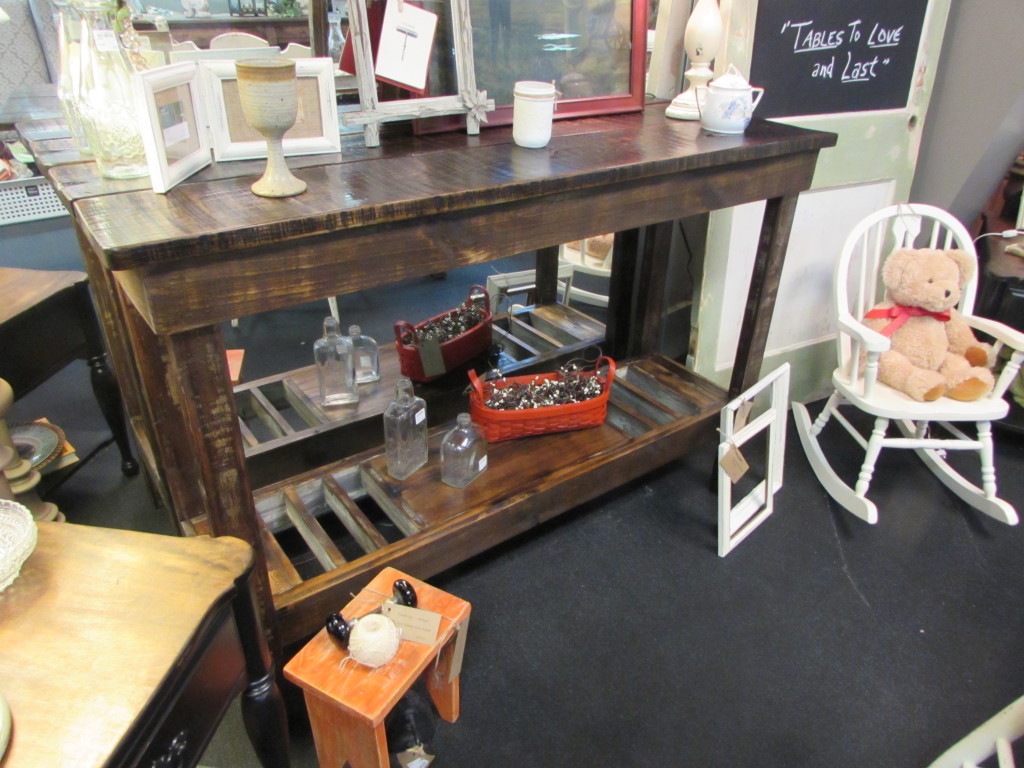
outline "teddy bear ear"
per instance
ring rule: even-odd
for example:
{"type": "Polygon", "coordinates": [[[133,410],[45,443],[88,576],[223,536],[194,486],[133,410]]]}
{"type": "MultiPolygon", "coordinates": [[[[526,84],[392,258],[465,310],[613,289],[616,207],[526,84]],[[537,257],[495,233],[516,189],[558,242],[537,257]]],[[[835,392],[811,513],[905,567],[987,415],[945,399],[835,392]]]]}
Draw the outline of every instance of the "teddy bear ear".
{"type": "Polygon", "coordinates": [[[917,250],[904,248],[896,250],[888,256],[883,266],[882,273],[882,279],[885,286],[899,285],[904,269],[917,257],[917,250]]]}
{"type": "Polygon", "coordinates": [[[976,261],[974,256],[963,250],[959,249],[946,250],[946,255],[956,263],[960,274],[959,284],[963,288],[975,274],[976,266],[976,261]]]}

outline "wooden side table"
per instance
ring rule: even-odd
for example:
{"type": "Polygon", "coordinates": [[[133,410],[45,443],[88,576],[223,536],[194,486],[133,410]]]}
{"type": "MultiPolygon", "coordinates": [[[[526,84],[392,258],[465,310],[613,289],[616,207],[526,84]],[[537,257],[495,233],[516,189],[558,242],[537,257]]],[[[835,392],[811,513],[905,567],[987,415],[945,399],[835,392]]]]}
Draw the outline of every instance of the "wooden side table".
{"type": "Polygon", "coordinates": [[[139,472],[139,464],[132,454],[127,423],[118,384],[110,367],[100,328],[90,296],[87,274],[76,271],[50,271],[0,267],[0,346],[4,351],[0,359],[0,376],[9,382],[17,398],[22,397],[76,359],[87,360],[93,393],[120,453],[122,473],[132,477],[139,472]]]}
{"type": "Polygon", "coordinates": [[[37,545],[14,582],[0,596],[0,691],[9,705],[13,723],[11,740],[0,762],[2,768],[117,768],[126,766],[184,768],[196,765],[231,702],[243,691],[242,711],[247,730],[265,768],[288,768],[287,722],[266,643],[252,602],[253,549],[237,538],[182,538],[63,523],[39,523],[37,545]]]}
{"type": "Polygon", "coordinates": [[[467,631],[471,608],[469,603],[387,566],[340,612],[350,621],[378,610],[384,600],[390,598],[394,581],[404,577],[417,591],[418,607],[442,615],[437,638],[433,645],[403,640],[394,659],[374,670],[356,662],[322,629],[284,668],[284,676],[303,689],[320,765],[324,768],[341,768],[347,760],[352,768],[388,768],[389,762],[384,722],[387,715],[431,663],[435,662],[425,678],[426,687],[441,717],[452,723],[459,715],[459,659],[457,635],[467,631]]]}

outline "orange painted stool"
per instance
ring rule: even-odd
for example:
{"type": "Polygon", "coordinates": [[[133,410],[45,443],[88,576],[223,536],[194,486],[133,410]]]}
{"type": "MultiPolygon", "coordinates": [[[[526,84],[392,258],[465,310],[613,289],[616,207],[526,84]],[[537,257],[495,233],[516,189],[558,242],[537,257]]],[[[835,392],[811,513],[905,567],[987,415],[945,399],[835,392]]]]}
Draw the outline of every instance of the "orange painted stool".
{"type": "Polygon", "coordinates": [[[463,645],[471,610],[471,604],[389,567],[382,570],[340,613],[349,621],[377,611],[392,594],[392,586],[397,579],[407,579],[417,592],[417,607],[441,615],[436,641],[431,645],[403,639],[395,657],[381,667],[370,668],[358,663],[323,629],[283,667],[285,677],[303,689],[319,761],[321,768],[342,768],[347,760],[353,768],[388,768],[389,761],[384,722],[386,716],[431,663],[435,662],[425,677],[426,687],[441,717],[453,723],[459,716],[459,670],[461,651],[456,654],[457,646],[463,645]],[[463,640],[455,642],[460,632],[463,640]]]}

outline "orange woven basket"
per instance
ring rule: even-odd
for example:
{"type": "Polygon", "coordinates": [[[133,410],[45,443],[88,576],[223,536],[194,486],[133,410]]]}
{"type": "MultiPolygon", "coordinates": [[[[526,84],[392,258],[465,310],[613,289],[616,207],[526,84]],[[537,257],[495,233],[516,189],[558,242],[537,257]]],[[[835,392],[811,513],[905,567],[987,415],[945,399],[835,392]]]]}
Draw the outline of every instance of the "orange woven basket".
{"type": "Polygon", "coordinates": [[[487,407],[484,403],[492,390],[504,388],[515,383],[527,385],[532,382],[560,378],[560,373],[537,374],[487,382],[482,382],[473,370],[468,373],[471,382],[470,401],[470,412],[472,420],[480,427],[489,443],[529,436],[581,429],[600,425],[606,419],[609,396],[616,369],[614,361],[607,357],[601,357],[596,361],[594,372],[581,372],[586,376],[598,376],[602,384],[602,393],[595,398],[577,403],[516,410],[500,410],[487,407]],[[607,371],[603,376],[598,372],[603,364],[607,364],[607,371]]]}

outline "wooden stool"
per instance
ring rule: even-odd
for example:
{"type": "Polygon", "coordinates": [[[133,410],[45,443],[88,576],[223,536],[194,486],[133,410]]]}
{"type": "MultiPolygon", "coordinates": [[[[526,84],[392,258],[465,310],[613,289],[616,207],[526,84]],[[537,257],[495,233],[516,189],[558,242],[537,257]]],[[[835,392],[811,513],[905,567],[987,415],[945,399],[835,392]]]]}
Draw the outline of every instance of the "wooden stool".
{"type": "Polygon", "coordinates": [[[389,761],[384,722],[386,716],[433,660],[437,659],[424,681],[442,719],[453,723],[459,716],[459,676],[456,635],[467,631],[471,608],[469,603],[389,567],[384,569],[340,612],[349,621],[376,611],[391,594],[395,579],[407,579],[416,590],[419,608],[442,615],[436,642],[430,645],[403,640],[395,657],[385,665],[374,669],[358,664],[323,628],[283,669],[285,677],[303,689],[321,768],[342,768],[347,760],[353,768],[388,768],[389,761]]]}

